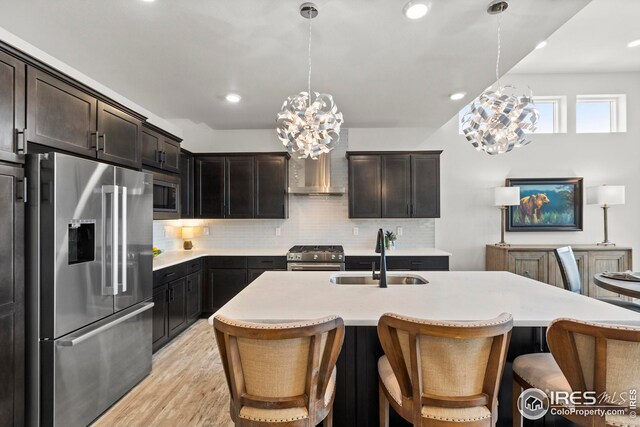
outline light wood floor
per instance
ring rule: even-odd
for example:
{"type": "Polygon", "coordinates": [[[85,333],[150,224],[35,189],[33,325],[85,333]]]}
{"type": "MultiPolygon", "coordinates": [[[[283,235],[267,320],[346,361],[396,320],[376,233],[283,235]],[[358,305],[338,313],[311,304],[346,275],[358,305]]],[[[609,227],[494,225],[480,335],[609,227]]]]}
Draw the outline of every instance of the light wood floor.
{"type": "Polygon", "coordinates": [[[151,374],[111,408],[93,424],[93,427],[182,427],[203,426],[229,427],[234,426],[229,416],[228,395],[224,373],[217,350],[212,327],[203,319],[197,322],[153,356],[153,365],[151,374]]]}

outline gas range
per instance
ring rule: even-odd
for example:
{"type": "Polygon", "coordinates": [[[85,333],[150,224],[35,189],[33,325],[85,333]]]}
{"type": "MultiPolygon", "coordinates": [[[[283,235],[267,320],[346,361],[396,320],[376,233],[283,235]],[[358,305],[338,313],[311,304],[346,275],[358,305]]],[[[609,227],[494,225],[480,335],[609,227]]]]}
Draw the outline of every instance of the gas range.
{"type": "Polygon", "coordinates": [[[291,248],[287,254],[288,270],[295,271],[334,271],[344,270],[344,248],[340,245],[298,245],[291,248]]]}

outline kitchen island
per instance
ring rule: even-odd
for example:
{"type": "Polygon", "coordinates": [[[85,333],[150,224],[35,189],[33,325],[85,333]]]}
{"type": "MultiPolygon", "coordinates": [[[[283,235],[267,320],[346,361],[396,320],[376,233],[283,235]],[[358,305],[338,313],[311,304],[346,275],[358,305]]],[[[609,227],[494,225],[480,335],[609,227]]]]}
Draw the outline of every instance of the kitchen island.
{"type": "MultiPolygon", "coordinates": [[[[232,318],[248,321],[273,322],[316,318],[335,313],[343,318],[346,326],[345,342],[338,364],[338,376],[333,422],[338,426],[377,426],[378,405],[377,388],[377,359],[383,353],[377,338],[376,326],[380,316],[387,312],[437,320],[466,321],[492,318],[503,312],[512,313],[514,320],[514,329],[500,394],[500,414],[499,425],[511,425],[511,363],[517,355],[546,350],[544,330],[553,319],[563,317],[640,326],[639,314],[555,287],[507,272],[411,272],[425,278],[430,283],[423,285],[392,285],[385,289],[372,285],[336,285],[329,281],[334,274],[358,276],[364,272],[267,272],[252,283],[216,313],[232,318]]],[[[404,274],[396,271],[388,276],[404,274]]]]}

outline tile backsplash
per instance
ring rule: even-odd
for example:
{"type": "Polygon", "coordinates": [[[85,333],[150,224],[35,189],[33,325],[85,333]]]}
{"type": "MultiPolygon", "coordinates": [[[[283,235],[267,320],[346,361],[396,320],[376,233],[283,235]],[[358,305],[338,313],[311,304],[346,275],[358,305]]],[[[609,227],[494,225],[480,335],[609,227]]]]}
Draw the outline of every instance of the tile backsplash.
{"type": "MultiPolygon", "coordinates": [[[[154,246],[164,250],[182,249],[179,225],[196,225],[196,236],[192,240],[195,248],[281,248],[285,250],[296,244],[339,244],[350,248],[375,247],[376,233],[379,228],[396,232],[398,227],[402,227],[403,235],[398,237],[397,244],[399,248],[417,248],[434,247],[435,237],[434,219],[348,219],[348,197],[346,193],[341,196],[307,196],[289,195],[289,219],[253,220],[184,220],[154,221],[153,234],[154,246]],[[209,227],[209,236],[202,235],[202,227],[209,227]],[[357,227],[357,235],[353,234],[357,227]],[[279,235],[275,232],[279,228],[279,235]]],[[[340,143],[332,152],[332,186],[347,186],[347,160],[345,156],[348,146],[348,130],[342,130],[340,143]]],[[[303,160],[293,157],[290,161],[290,185],[298,185],[299,179],[303,179],[303,160]]]]}

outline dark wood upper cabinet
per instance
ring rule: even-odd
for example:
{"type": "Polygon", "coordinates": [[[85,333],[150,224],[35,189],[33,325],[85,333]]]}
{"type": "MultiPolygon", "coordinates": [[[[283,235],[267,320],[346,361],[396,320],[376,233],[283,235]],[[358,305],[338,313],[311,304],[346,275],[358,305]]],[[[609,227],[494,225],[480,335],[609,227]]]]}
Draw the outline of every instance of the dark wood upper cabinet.
{"type": "Polygon", "coordinates": [[[25,154],[24,150],[26,146],[26,142],[24,133],[25,123],[25,63],[0,51],[0,160],[12,162],[23,162],[24,160],[21,154],[25,154]]]}
{"type": "Polygon", "coordinates": [[[382,189],[381,187],[382,201],[381,216],[388,218],[407,218],[411,216],[411,155],[386,155],[381,157],[381,166],[382,170],[381,175],[382,189]]]}
{"type": "Polygon", "coordinates": [[[0,426],[24,425],[24,397],[25,325],[24,282],[25,277],[24,252],[24,172],[23,168],[0,165],[0,234],[2,238],[0,242],[0,299],[0,379],[0,426]]]}
{"type": "Polygon", "coordinates": [[[380,156],[372,155],[355,155],[349,157],[349,217],[354,218],[381,218],[381,160],[380,156]]]}
{"type": "Polygon", "coordinates": [[[441,151],[428,151],[430,152],[347,153],[349,164],[349,217],[354,218],[436,218],[440,216],[440,181],[439,158],[441,151]]]}
{"type": "Polygon", "coordinates": [[[195,175],[194,174],[194,168],[195,164],[193,155],[185,151],[180,154],[180,198],[181,208],[180,212],[181,218],[194,218],[194,194],[195,189],[194,182],[195,175]]]}
{"type": "Polygon", "coordinates": [[[440,177],[439,154],[413,154],[411,157],[411,175],[412,183],[411,188],[413,204],[412,207],[412,217],[423,218],[440,218],[440,177]]]}
{"type": "Polygon", "coordinates": [[[225,213],[225,172],[225,157],[198,157],[195,163],[196,203],[195,216],[201,218],[223,218],[225,213]]]}
{"type": "Polygon", "coordinates": [[[255,156],[255,218],[284,218],[288,217],[288,197],[287,193],[288,179],[288,174],[287,161],[286,157],[278,155],[255,156]]]}
{"type": "Polygon", "coordinates": [[[140,169],[141,163],[139,136],[141,127],[141,121],[122,111],[103,102],[99,101],[97,118],[98,122],[98,159],[112,162],[140,169]]]}
{"type": "Polygon", "coordinates": [[[27,66],[27,141],[87,156],[95,157],[98,143],[96,112],[97,106],[97,99],[46,73],[32,67],[27,66]]]}
{"type": "Polygon", "coordinates": [[[141,160],[143,165],[158,168],[162,167],[161,157],[162,159],[161,150],[161,136],[156,132],[145,127],[143,127],[141,131],[141,160]]]}
{"type": "Polygon", "coordinates": [[[241,219],[254,217],[254,156],[226,157],[225,164],[226,171],[225,178],[225,190],[226,218],[236,218],[241,219]]]}
{"type": "Polygon", "coordinates": [[[141,129],[141,157],[143,165],[176,173],[180,173],[180,141],[171,138],[153,129],[147,124],[141,129]]]}
{"type": "Polygon", "coordinates": [[[219,154],[195,155],[195,216],[201,218],[220,218],[239,219],[262,218],[287,218],[288,214],[288,163],[289,155],[285,153],[255,153],[235,154],[219,154]]]}
{"type": "Polygon", "coordinates": [[[171,139],[167,137],[163,137],[162,152],[163,163],[162,168],[165,170],[176,173],[180,172],[180,142],[171,139]]]}

